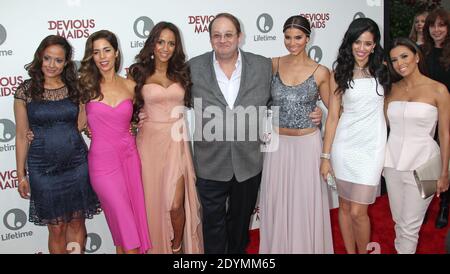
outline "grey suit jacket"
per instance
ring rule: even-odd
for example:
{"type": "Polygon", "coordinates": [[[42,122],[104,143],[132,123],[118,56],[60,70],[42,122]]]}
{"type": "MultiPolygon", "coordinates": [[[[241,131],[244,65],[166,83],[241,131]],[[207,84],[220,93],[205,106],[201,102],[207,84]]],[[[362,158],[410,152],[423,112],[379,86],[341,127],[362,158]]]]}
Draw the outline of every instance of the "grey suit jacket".
{"type": "Polygon", "coordinates": [[[194,105],[195,117],[194,147],[193,158],[197,176],[204,179],[219,181],[230,181],[234,174],[239,182],[249,179],[261,172],[263,159],[258,135],[259,129],[260,110],[266,107],[270,99],[270,88],[272,69],[270,58],[245,52],[241,50],[242,70],[240,86],[233,110],[228,107],[225,99],[219,87],[214,70],[213,61],[213,51],[193,58],[189,61],[193,85],[191,90],[194,105]]]}

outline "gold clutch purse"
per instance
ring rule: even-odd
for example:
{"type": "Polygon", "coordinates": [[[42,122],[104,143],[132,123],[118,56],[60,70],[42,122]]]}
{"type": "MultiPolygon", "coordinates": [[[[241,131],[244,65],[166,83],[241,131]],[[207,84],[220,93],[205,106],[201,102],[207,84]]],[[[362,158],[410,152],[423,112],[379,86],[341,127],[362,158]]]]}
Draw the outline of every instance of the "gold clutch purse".
{"type": "Polygon", "coordinates": [[[442,165],[440,153],[419,167],[414,170],[413,172],[415,179],[417,185],[422,198],[425,199],[431,196],[436,193],[437,187],[437,182],[441,175],[442,165]]]}

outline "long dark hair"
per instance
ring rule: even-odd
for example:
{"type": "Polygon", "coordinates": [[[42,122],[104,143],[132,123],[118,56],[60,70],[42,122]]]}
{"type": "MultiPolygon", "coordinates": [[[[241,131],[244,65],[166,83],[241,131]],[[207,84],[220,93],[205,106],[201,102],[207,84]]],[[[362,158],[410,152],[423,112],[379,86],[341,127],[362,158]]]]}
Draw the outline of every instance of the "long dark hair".
{"type": "Polygon", "coordinates": [[[26,96],[30,97],[34,100],[41,100],[43,96],[45,79],[42,70],[43,58],[43,54],[46,48],[50,46],[57,45],[62,47],[65,53],[65,65],[60,76],[62,81],[68,89],[69,98],[74,102],[78,103],[80,98],[78,97],[80,96],[77,88],[77,77],[76,66],[72,59],[73,51],[71,46],[64,37],[56,35],[49,35],[42,40],[35,52],[33,61],[25,66],[31,79],[23,83],[22,87],[26,96]]]}
{"type": "Polygon", "coordinates": [[[190,78],[190,69],[186,62],[186,57],[184,52],[180,33],[177,27],[173,24],[169,22],[160,22],[154,26],[142,49],[136,57],[136,63],[129,67],[129,72],[136,83],[135,92],[135,105],[134,120],[138,120],[137,115],[144,103],[142,92],[142,88],[147,78],[151,75],[155,73],[154,49],[162,31],[167,29],[173,32],[175,36],[175,49],[173,55],[168,62],[167,76],[170,80],[181,84],[185,91],[184,102],[186,107],[191,107],[191,96],[190,89],[192,85],[190,78]]]}
{"type": "MultiPolygon", "coordinates": [[[[384,51],[380,44],[381,35],[377,24],[371,18],[358,18],[351,22],[345,34],[339,49],[337,60],[333,63],[334,71],[334,78],[337,84],[337,89],[334,91],[338,94],[342,94],[350,87],[352,87],[353,79],[353,73],[355,61],[352,51],[352,44],[358,39],[360,35],[367,31],[371,33],[374,38],[375,46],[372,53],[370,54],[368,62],[368,67],[370,75],[377,79],[379,83],[383,86],[386,91],[389,87],[389,74],[386,67],[383,63],[385,59],[384,51]]],[[[376,90],[378,95],[383,96],[378,93],[378,82],[376,90]]]]}
{"type": "Polygon", "coordinates": [[[446,10],[442,9],[438,9],[428,14],[424,27],[424,42],[423,46],[424,56],[428,56],[435,45],[433,38],[432,38],[429,30],[430,26],[434,25],[437,19],[440,18],[444,23],[447,27],[447,35],[443,43],[442,48],[443,50],[442,55],[439,60],[441,65],[447,70],[450,68],[450,33],[449,35],[450,29],[450,15],[446,10]]]}
{"type": "MultiPolygon", "coordinates": [[[[403,46],[407,48],[414,54],[418,54],[419,58],[419,61],[418,66],[419,70],[423,75],[427,75],[426,64],[425,65],[423,54],[420,48],[415,42],[408,38],[404,37],[399,37],[394,39],[391,46],[389,50],[390,54],[391,50],[399,46],[403,46]]],[[[389,56],[389,61],[387,62],[390,74],[390,78],[392,82],[396,82],[402,79],[403,77],[397,73],[393,67],[391,60],[389,56]]]]}
{"type": "Polygon", "coordinates": [[[88,38],[86,42],[84,56],[79,70],[80,74],[79,84],[80,90],[82,93],[82,98],[83,102],[87,102],[91,100],[99,98],[99,100],[103,100],[103,95],[100,89],[100,84],[102,77],[101,73],[97,67],[93,58],[93,46],[94,42],[100,39],[104,39],[107,40],[118,54],[115,60],[115,73],[119,70],[121,63],[121,52],[119,51],[119,47],[117,38],[113,32],[106,30],[101,30],[91,34],[88,38]]]}

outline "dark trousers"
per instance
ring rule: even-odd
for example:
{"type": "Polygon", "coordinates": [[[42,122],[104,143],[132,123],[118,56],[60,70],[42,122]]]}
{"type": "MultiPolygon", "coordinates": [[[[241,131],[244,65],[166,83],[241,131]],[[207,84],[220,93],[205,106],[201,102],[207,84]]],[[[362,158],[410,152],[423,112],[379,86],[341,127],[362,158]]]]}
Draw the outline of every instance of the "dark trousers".
{"type": "Polygon", "coordinates": [[[229,182],[206,180],[198,177],[196,184],[203,211],[203,226],[204,248],[205,254],[244,254],[247,245],[249,241],[248,233],[250,221],[256,202],[261,179],[261,173],[243,182],[238,182],[234,176],[229,182]]]}

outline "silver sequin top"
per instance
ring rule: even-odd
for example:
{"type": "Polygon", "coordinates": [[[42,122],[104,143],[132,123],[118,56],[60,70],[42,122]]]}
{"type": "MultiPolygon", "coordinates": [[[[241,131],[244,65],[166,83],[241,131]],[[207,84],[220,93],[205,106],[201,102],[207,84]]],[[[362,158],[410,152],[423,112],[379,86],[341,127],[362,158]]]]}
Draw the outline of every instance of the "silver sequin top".
{"type": "Polygon", "coordinates": [[[278,72],[272,76],[271,89],[271,93],[273,101],[273,106],[279,106],[279,119],[274,114],[274,125],[281,128],[294,128],[298,129],[307,128],[315,128],[316,126],[310,119],[309,114],[315,109],[317,101],[319,97],[319,93],[317,85],[313,76],[313,74],[300,84],[293,86],[287,86],[282,82],[278,72]],[[278,119],[279,121],[277,126],[278,119]]]}

